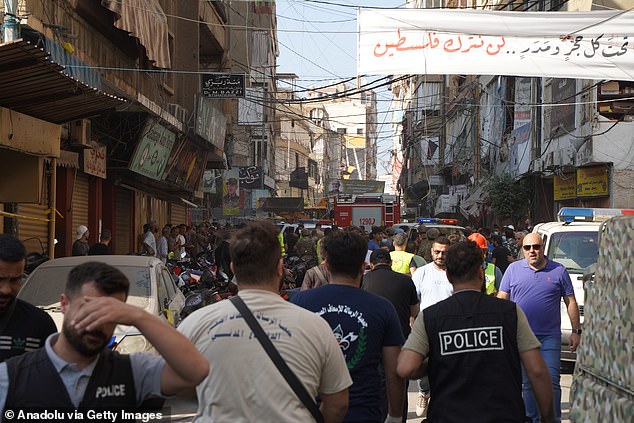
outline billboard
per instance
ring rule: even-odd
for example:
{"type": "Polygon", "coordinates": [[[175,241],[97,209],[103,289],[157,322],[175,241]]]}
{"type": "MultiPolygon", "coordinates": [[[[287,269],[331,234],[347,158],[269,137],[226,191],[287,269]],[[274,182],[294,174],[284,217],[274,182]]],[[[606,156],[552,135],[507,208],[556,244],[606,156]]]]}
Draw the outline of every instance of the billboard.
{"type": "Polygon", "coordinates": [[[246,74],[217,73],[211,74],[201,74],[200,78],[201,88],[201,96],[209,98],[237,98],[245,96],[245,84],[246,74]]]}
{"type": "Polygon", "coordinates": [[[385,185],[385,181],[367,180],[337,179],[330,179],[326,187],[326,196],[333,196],[339,194],[356,194],[356,195],[368,193],[384,193],[385,185]]]}
{"type": "Polygon", "coordinates": [[[240,201],[239,178],[239,168],[234,168],[229,170],[224,171],[223,180],[223,214],[226,216],[236,216],[240,214],[240,201]]]}

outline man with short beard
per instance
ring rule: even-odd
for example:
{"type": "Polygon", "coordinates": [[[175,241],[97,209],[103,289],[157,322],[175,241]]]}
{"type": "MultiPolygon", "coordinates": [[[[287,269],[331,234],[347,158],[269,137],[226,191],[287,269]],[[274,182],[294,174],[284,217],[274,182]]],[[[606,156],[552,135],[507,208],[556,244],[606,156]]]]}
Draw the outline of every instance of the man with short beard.
{"type": "Polygon", "coordinates": [[[55,324],[49,315],[35,306],[15,298],[22,284],[24,272],[26,254],[24,245],[18,239],[8,235],[0,235],[0,363],[11,357],[42,347],[46,338],[57,331],[55,324]]]}
{"type": "Polygon", "coordinates": [[[136,410],[144,400],[152,397],[174,395],[191,389],[205,378],[209,371],[208,362],[185,337],[156,317],[139,308],[126,303],[130,282],[119,270],[104,263],[88,262],[71,269],[60,304],[64,317],[62,332],[48,336],[44,348],[8,360],[0,365],[0,411],[31,408],[84,409],[136,410]],[[106,349],[117,324],[135,326],[157,350],[160,356],[144,352],[124,355],[106,349]]]}

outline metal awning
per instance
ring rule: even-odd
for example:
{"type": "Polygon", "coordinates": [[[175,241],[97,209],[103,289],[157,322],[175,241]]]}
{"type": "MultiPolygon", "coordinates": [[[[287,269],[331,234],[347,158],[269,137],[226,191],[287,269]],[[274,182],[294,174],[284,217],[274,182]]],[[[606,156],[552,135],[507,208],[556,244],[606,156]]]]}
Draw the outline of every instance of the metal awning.
{"type": "Polygon", "coordinates": [[[95,115],[125,103],[124,99],[100,91],[64,74],[62,66],[49,60],[49,54],[44,50],[33,45],[29,41],[19,40],[18,41],[0,44],[0,106],[46,121],[58,124],[95,115]]]}

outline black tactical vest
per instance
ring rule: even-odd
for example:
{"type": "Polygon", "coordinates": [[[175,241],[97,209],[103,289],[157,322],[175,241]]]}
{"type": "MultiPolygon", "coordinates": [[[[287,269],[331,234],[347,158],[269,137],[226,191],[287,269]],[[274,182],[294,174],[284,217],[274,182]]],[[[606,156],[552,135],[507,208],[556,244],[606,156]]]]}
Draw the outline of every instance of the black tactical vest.
{"type": "MultiPolygon", "coordinates": [[[[9,381],[9,388],[6,400],[5,409],[21,409],[46,408],[71,410],[75,409],[64,384],[47,355],[45,348],[41,348],[36,351],[12,358],[6,361],[9,381]]],[[[136,394],[132,370],[129,357],[109,350],[103,350],[90,378],[83,398],[78,408],[85,409],[133,410],[137,408],[136,394]]]]}
{"type": "Polygon", "coordinates": [[[431,398],[428,417],[429,423],[460,422],[524,422],[524,407],[521,395],[521,369],[517,341],[517,318],[516,305],[512,302],[491,297],[477,291],[463,291],[424,310],[424,322],[430,345],[428,373],[431,387],[431,398]]]}

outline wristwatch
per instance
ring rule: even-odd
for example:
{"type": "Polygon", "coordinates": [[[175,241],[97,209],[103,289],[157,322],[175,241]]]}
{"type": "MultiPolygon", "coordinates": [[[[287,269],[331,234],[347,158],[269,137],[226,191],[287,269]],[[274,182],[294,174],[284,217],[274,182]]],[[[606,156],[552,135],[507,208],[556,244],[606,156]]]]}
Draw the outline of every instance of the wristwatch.
{"type": "Polygon", "coordinates": [[[573,327],[572,332],[572,333],[579,334],[583,333],[582,332],[582,329],[580,328],[574,329],[573,327]]]}

